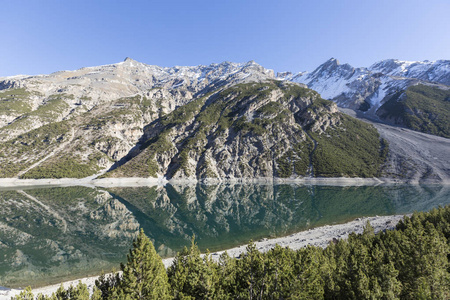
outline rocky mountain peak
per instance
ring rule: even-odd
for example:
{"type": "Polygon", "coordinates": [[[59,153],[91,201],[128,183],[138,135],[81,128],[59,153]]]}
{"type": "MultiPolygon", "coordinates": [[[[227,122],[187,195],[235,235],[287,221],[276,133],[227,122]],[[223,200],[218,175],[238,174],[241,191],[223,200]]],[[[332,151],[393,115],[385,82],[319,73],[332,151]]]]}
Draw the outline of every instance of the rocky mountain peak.
{"type": "Polygon", "coordinates": [[[316,69],[313,73],[324,72],[324,71],[331,72],[340,66],[340,64],[338,60],[334,58],[331,58],[325,62],[317,68],[316,69]]]}
{"type": "Polygon", "coordinates": [[[284,71],[286,72],[277,72],[276,76],[278,79],[283,80],[285,79],[293,76],[293,73],[289,71],[284,71]]]}
{"type": "Polygon", "coordinates": [[[340,65],[340,64],[339,60],[333,57],[332,57],[323,64],[321,65],[324,66],[336,66],[340,65]]]}
{"type": "Polygon", "coordinates": [[[382,73],[389,76],[403,77],[406,78],[417,79],[429,82],[434,82],[449,85],[450,83],[450,61],[446,60],[430,61],[403,61],[395,59],[387,59],[376,63],[369,67],[369,71],[382,73]]]}
{"type": "Polygon", "coordinates": [[[264,74],[262,75],[266,75],[271,78],[274,78],[274,71],[263,67],[254,61],[252,60],[243,65],[242,70],[243,71],[249,73],[255,73],[253,72],[264,74]]]}
{"type": "Polygon", "coordinates": [[[346,77],[350,76],[354,73],[355,69],[351,65],[347,64],[340,64],[338,60],[334,58],[332,58],[327,61],[321,65],[308,76],[309,81],[313,81],[322,80],[323,78],[346,77]]]}
{"type": "Polygon", "coordinates": [[[375,63],[368,68],[370,71],[375,72],[380,72],[384,74],[389,74],[389,73],[403,65],[410,64],[412,64],[412,62],[401,61],[397,59],[386,59],[375,63]]]}

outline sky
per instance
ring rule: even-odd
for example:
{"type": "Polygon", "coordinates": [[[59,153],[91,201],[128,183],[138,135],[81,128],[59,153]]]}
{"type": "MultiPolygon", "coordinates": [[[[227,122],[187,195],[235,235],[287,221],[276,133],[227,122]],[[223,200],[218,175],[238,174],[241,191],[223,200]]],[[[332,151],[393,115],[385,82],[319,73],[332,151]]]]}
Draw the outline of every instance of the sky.
{"type": "Polygon", "coordinates": [[[167,0],[163,1],[147,0],[76,0],[0,0],[0,76],[47,74],[61,70],[72,70],[84,67],[115,63],[130,57],[143,63],[165,67],[219,63],[223,61],[242,62],[253,60],[265,67],[277,71],[312,71],[321,64],[332,57],[356,67],[367,67],[380,60],[390,58],[405,60],[427,60],[450,59],[450,1],[446,0],[272,0],[221,0],[167,0]]]}

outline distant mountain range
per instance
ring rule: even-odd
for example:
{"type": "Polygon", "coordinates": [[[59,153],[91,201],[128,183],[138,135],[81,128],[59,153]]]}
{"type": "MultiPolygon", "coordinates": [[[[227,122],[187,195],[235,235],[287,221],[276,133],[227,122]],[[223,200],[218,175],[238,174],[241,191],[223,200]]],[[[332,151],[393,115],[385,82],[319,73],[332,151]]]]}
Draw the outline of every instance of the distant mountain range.
{"type": "Polygon", "coordinates": [[[121,63],[53,73],[49,75],[0,77],[0,177],[41,178],[81,177],[102,175],[108,177],[157,177],[188,179],[213,178],[217,180],[247,178],[295,178],[308,176],[359,177],[387,176],[383,171],[389,152],[388,142],[380,138],[375,128],[339,112],[336,105],[355,110],[368,117],[412,128],[423,132],[449,137],[448,117],[449,107],[450,61],[422,62],[382,61],[368,68],[354,68],[347,64],[340,65],[336,59],[331,59],[310,73],[293,74],[288,72],[276,74],[252,61],[242,64],[226,62],[204,66],[166,68],[144,64],[128,58],[121,63]],[[321,97],[334,101],[324,101],[321,97]]]}

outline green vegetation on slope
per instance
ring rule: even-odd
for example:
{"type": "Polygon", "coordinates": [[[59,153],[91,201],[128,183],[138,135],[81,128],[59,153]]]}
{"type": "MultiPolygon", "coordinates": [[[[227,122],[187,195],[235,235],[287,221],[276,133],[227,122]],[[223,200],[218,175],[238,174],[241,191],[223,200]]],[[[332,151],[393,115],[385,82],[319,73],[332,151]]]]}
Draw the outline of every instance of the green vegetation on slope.
{"type": "MultiPolygon", "coordinates": [[[[225,251],[216,262],[208,252],[202,259],[199,250],[193,239],[190,247],[178,253],[172,265],[165,271],[160,258],[149,240],[142,231],[133,244],[126,265],[122,264],[123,275],[103,276],[96,282],[95,292],[91,299],[283,299],[448,299],[450,295],[450,206],[425,213],[415,213],[411,218],[407,217],[397,225],[395,229],[375,234],[371,225],[367,224],[362,234],[350,234],[348,240],[340,240],[332,243],[325,249],[310,246],[296,251],[278,246],[265,253],[259,252],[253,242],[248,245],[245,253],[237,259],[229,257],[225,251]]],[[[89,299],[86,294],[85,298],[79,298],[78,290],[83,293],[87,287],[81,284],[64,298],[52,298],[44,297],[40,299],[89,299]]],[[[28,289],[15,299],[29,299],[32,291],[28,289]]]]}
{"type": "MultiPolygon", "coordinates": [[[[388,148],[381,145],[378,133],[374,127],[331,110],[332,102],[321,99],[317,93],[302,86],[275,81],[266,82],[239,84],[226,89],[204,96],[178,108],[155,122],[152,129],[153,137],[141,145],[141,153],[111,172],[107,173],[104,177],[136,176],[143,177],[154,176],[158,173],[164,173],[169,178],[180,171],[186,176],[218,177],[211,169],[210,159],[202,158],[207,150],[214,151],[220,144],[215,145],[211,141],[227,140],[231,144],[233,139],[239,138],[242,144],[253,143],[260,153],[254,161],[261,168],[259,176],[273,176],[286,178],[293,176],[306,176],[312,158],[315,176],[352,176],[367,177],[378,176],[388,148]],[[329,126],[325,133],[314,132],[308,122],[321,122],[328,119],[336,119],[337,125],[329,126]],[[291,149],[286,149],[278,144],[270,149],[264,148],[265,140],[288,139],[291,149]],[[275,169],[273,173],[264,168],[264,164],[274,160],[275,169]],[[170,159],[170,165],[161,166],[158,158],[166,154],[165,160],[170,159]],[[318,142],[318,146],[313,155],[314,143],[311,138],[318,142]],[[198,164],[195,166],[189,165],[194,161],[198,164]],[[314,120],[307,120],[313,114],[314,120]],[[308,130],[309,136],[303,130],[308,130]]],[[[252,177],[254,166],[243,163],[238,166],[242,177],[252,177]]],[[[220,164],[220,158],[214,158],[220,164]]]]}
{"type": "Polygon", "coordinates": [[[17,130],[21,131],[29,129],[35,127],[34,123],[36,122],[39,124],[45,124],[52,123],[59,119],[68,111],[69,107],[65,99],[73,99],[73,95],[61,94],[55,94],[48,97],[47,101],[41,105],[35,110],[22,113],[20,117],[10,124],[1,129],[8,130],[17,130]]]}
{"type": "Polygon", "coordinates": [[[171,128],[172,127],[183,124],[187,122],[197,115],[199,111],[206,101],[206,97],[202,97],[178,108],[169,114],[161,118],[160,121],[163,126],[171,128]]]}
{"type": "Polygon", "coordinates": [[[105,156],[103,153],[98,152],[89,155],[86,162],[83,161],[80,156],[68,154],[65,155],[52,160],[46,161],[22,175],[20,178],[24,179],[55,178],[84,178],[95,174],[99,172],[100,168],[98,165],[98,161],[105,156]]]}
{"type": "Polygon", "coordinates": [[[23,88],[19,88],[17,89],[9,89],[0,91],[0,115],[4,114],[7,115],[21,115],[27,113],[31,111],[31,107],[28,100],[30,93],[23,88]]]}
{"type": "Polygon", "coordinates": [[[291,151],[289,150],[282,156],[277,160],[278,167],[277,172],[278,177],[285,178],[291,177],[294,173],[306,177],[309,165],[309,157],[312,150],[314,146],[312,141],[308,137],[305,142],[296,144],[291,151]]]}
{"type": "Polygon", "coordinates": [[[317,143],[317,147],[312,156],[312,160],[315,176],[334,177],[348,176],[353,177],[373,177],[380,176],[380,166],[385,161],[387,154],[387,141],[381,141],[378,132],[373,126],[352,118],[345,115],[340,116],[342,124],[334,128],[329,127],[324,133],[320,134],[310,131],[309,133],[317,143]]]}
{"type": "Polygon", "coordinates": [[[70,127],[67,121],[48,124],[23,134],[13,139],[3,143],[0,143],[0,177],[15,177],[19,171],[24,169],[44,157],[61,144],[67,141],[70,127]]]}
{"type": "Polygon", "coordinates": [[[69,108],[69,106],[64,99],[73,99],[73,95],[59,94],[54,94],[56,95],[51,95],[45,103],[41,105],[35,110],[26,115],[29,116],[34,116],[38,117],[45,122],[52,122],[56,119],[65,111],[69,108]]]}
{"type": "Polygon", "coordinates": [[[410,86],[405,92],[399,92],[395,94],[385,103],[380,108],[380,117],[386,119],[392,119],[396,124],[400,124],[417,131],[450,138],[450,89],[445,90],[437,87],[422,85],[410,86]]]}

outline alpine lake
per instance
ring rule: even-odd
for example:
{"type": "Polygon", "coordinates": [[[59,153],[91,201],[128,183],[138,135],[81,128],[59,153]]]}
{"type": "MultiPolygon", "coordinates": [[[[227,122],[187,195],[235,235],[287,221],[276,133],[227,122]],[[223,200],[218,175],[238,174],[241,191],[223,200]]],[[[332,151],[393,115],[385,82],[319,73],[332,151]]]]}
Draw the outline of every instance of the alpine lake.
{"type": "Polygon", "coordinates": [[[185,246],[189,246],[193,235],[202,252],[208,249],[212,252],[245,244],[252,240],[284,236],[318,226],[342,223],[364,216],[407,214],[416,211],[427,211],[433,208],[450,204],[450,186],[436,185],[396,185],[356,186],[244,184],[196,185],[167,185],[163,186],[141,187],[120,187],[110,188],[77,186],[65,187],[42,187],[0,188],[0,286],[16,288],[29,286],[36,287],[98,274],[120,268],[119,264],[126,261],[126,256],[139,229],[143,229],[153,242],[158,253],[163,257],[172,257],[185,246]]]}

